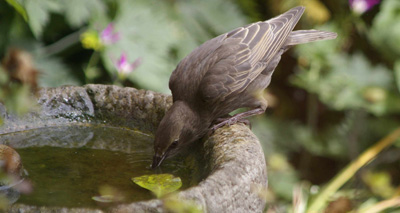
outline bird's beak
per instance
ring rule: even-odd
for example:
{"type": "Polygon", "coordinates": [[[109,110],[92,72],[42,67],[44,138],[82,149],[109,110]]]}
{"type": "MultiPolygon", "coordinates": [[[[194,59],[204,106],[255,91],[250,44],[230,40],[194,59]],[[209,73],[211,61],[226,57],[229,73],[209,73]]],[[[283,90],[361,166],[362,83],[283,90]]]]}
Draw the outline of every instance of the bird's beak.
{"type": "Polygon", "coordinates": [[[153,169],[161,165],[162,161],[163,162],[167,155],[165,152],[164,154],[160,156],[156,154],[155,154],[153,158],[152,167],[153,169]]]}

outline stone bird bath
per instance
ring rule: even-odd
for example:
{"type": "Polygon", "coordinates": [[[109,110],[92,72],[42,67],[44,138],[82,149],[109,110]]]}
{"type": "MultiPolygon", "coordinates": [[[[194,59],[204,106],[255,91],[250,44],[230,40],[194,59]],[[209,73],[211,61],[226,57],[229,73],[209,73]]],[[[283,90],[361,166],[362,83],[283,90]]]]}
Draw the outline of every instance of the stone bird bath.
{"type": "MultiPolygon", "coordinates": [[[[55,88],[47,88],[39,90],[38,101],[41,110],[19,118],[7,113],[6,109],[0,103],[0,115],[4,120],[4,125],[0,127],[0,134],[47,127],[60,126],[69,124],[86,123],[102,124],[139,130],[146,133],[153,134],[167,109],[171,106],[172,101],[170,96],[150,91],[104,85],[87,85],[82,87],[74,86],[67,86],[55,88]]],[[[256,188],[267,187],[266,164],[261,146],[255,135],[244,124],[238,124],[228,127],[222,127],[209,137],[203,140],[204,142],[199,149],[204,160],[204,179],[198,184],[178,193],[179,199],[192,200],[201,206],[205,212],[262,212],[265,207],[265,203],[257,193],[256,188]]],[[[108,211],[115,212],[164,212],[163,202],[161,198],[127,204],[122,204],[111,207],[108,211]]],[[[9,212],[104,212],[100,209],[95,209],[34,206],[22,204],[15,204],[10,207],[9,212]]]]}

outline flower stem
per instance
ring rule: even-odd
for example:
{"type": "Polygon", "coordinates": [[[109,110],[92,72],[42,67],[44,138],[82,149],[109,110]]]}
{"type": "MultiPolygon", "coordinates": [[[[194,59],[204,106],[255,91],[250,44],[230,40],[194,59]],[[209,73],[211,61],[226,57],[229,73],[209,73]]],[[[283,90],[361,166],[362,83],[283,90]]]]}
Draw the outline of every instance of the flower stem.
{"type": "Polygon", "coordinates": [[[400,206],[400,197],[393,197],[393,198],[379,202],[376,204],[372,206],[365,209],[362,209],[358,212],[363,213],[377,213],[382,212],[387,209],[390,208],[396,207],[400,206]]]}
{"type": "Polygon", "coordinates": [[[321,212],[321,210],[331,195],[332,195],[345,183],[363,166],[367,164],[381,152],[385,148],[393,144],[400,136],[400,127],[396,129],[384,138],[377,142],[376,144],[365,151],[354,161],[341,171],[327,186],[312,202],[307,212],[312,213],[321,212]]]}
{"type": "Polygon", "coordinates": [[[87,83],[91,83],[92,79],[91,70],[97,64],[99,60],[99,53],[98,51],[94,51],[90,58],[88,63],[85,69],[84,70],[85,78],[85,82],[87,83]]]}

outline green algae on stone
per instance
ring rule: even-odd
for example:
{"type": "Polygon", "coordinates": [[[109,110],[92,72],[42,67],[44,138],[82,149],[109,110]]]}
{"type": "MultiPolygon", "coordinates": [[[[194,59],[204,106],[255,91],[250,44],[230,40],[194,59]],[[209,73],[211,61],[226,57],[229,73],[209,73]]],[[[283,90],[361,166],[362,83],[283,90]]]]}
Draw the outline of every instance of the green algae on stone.
{"type": "Polygon", "coordinates": [[[181,179],[170,174],[156,174],[152,175],[145,175],[138,177],[136,177],[132,178],[132,181],[141,187],[149,190],[155,194],[157,198],[159,198],[168,193],[173,192],[177,190],[182,186],[182,182],[181,179]]]}

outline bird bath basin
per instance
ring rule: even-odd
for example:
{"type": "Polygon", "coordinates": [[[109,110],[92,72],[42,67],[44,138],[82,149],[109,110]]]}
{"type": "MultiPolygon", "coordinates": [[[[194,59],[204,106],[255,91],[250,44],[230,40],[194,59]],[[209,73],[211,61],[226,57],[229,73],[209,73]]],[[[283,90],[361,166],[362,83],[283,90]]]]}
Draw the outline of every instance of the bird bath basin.
{"type": "MultiPolygon", "coordinates": [[[[125,128],[112,127],[102,124],[72,124],[67,125],[27,130],[0,135],[0,140],[10,146],[14,147],[21,157],[24,168],[29,174],[27,178],[35,186],[31,194],[22,194],[16,203],[43,206],[87,207],[94,208],[99,207],[99,203],[92,199],[93,196],[98,196],[100,191],[111,187],[115,191],[117,202],[109,203],[101,203],[100,207],[105,209],[120,203],[128,203],[152,199],[154,197],[151,192],[132,183],[131,178],[145,175],[149,175],[159,171],[172,174],[181,178],[184,189],[199,182],[200,175],[193,175],[185,164],[182,156],[170,160],[158,170],[149,169],[153,153],[151,145],[153,137],[136,130],[132,130],[125,128]]],[[[199,155],[192,155],[192,157],[199,157],[199,155]]],[[[194,163],[201,161],[196,159],[194,163]]]]}
{"type": "Polygon", "coordinates": [[[156,199],[147,191],[133,184],[129,178],[141,175],[159,173],[170,173],[181,178],[183,186],[177,194],[180,200],[192,201],[208,212],[261,212],[266,205],[255,188],[267,187],[266,166],[263,153],[258,140],[247,127],[241,124],[221,128],[208,138],[193,146],[191,152],[166,160],[160,170],[150,169],[154,133],[165,112],[172,105],[170,96],[148,91],[102,85],[87,85],[83,87],[72,86],[42,89],[38,96],[39,110],[19,118],[11,114],[0,104],[0,115],[4,120],[4,125],[0,127],[0,143],[12,146],[19,154],[33,184],[33,191],[31,195],[22,195],[19,200],[10,207],[9,212],[33,211],[48,212],[100,212],[104,211],[119,212],[161,212],[166,211],[165,199],[156,199]],[[126,197],[123,201],[101,206],[90,198],[98,192],[98,186],[103,184],[112,186],[120,191],[126,197]],[[52,202],[44,196],[50,192],[54,192],[52,202]]]}

